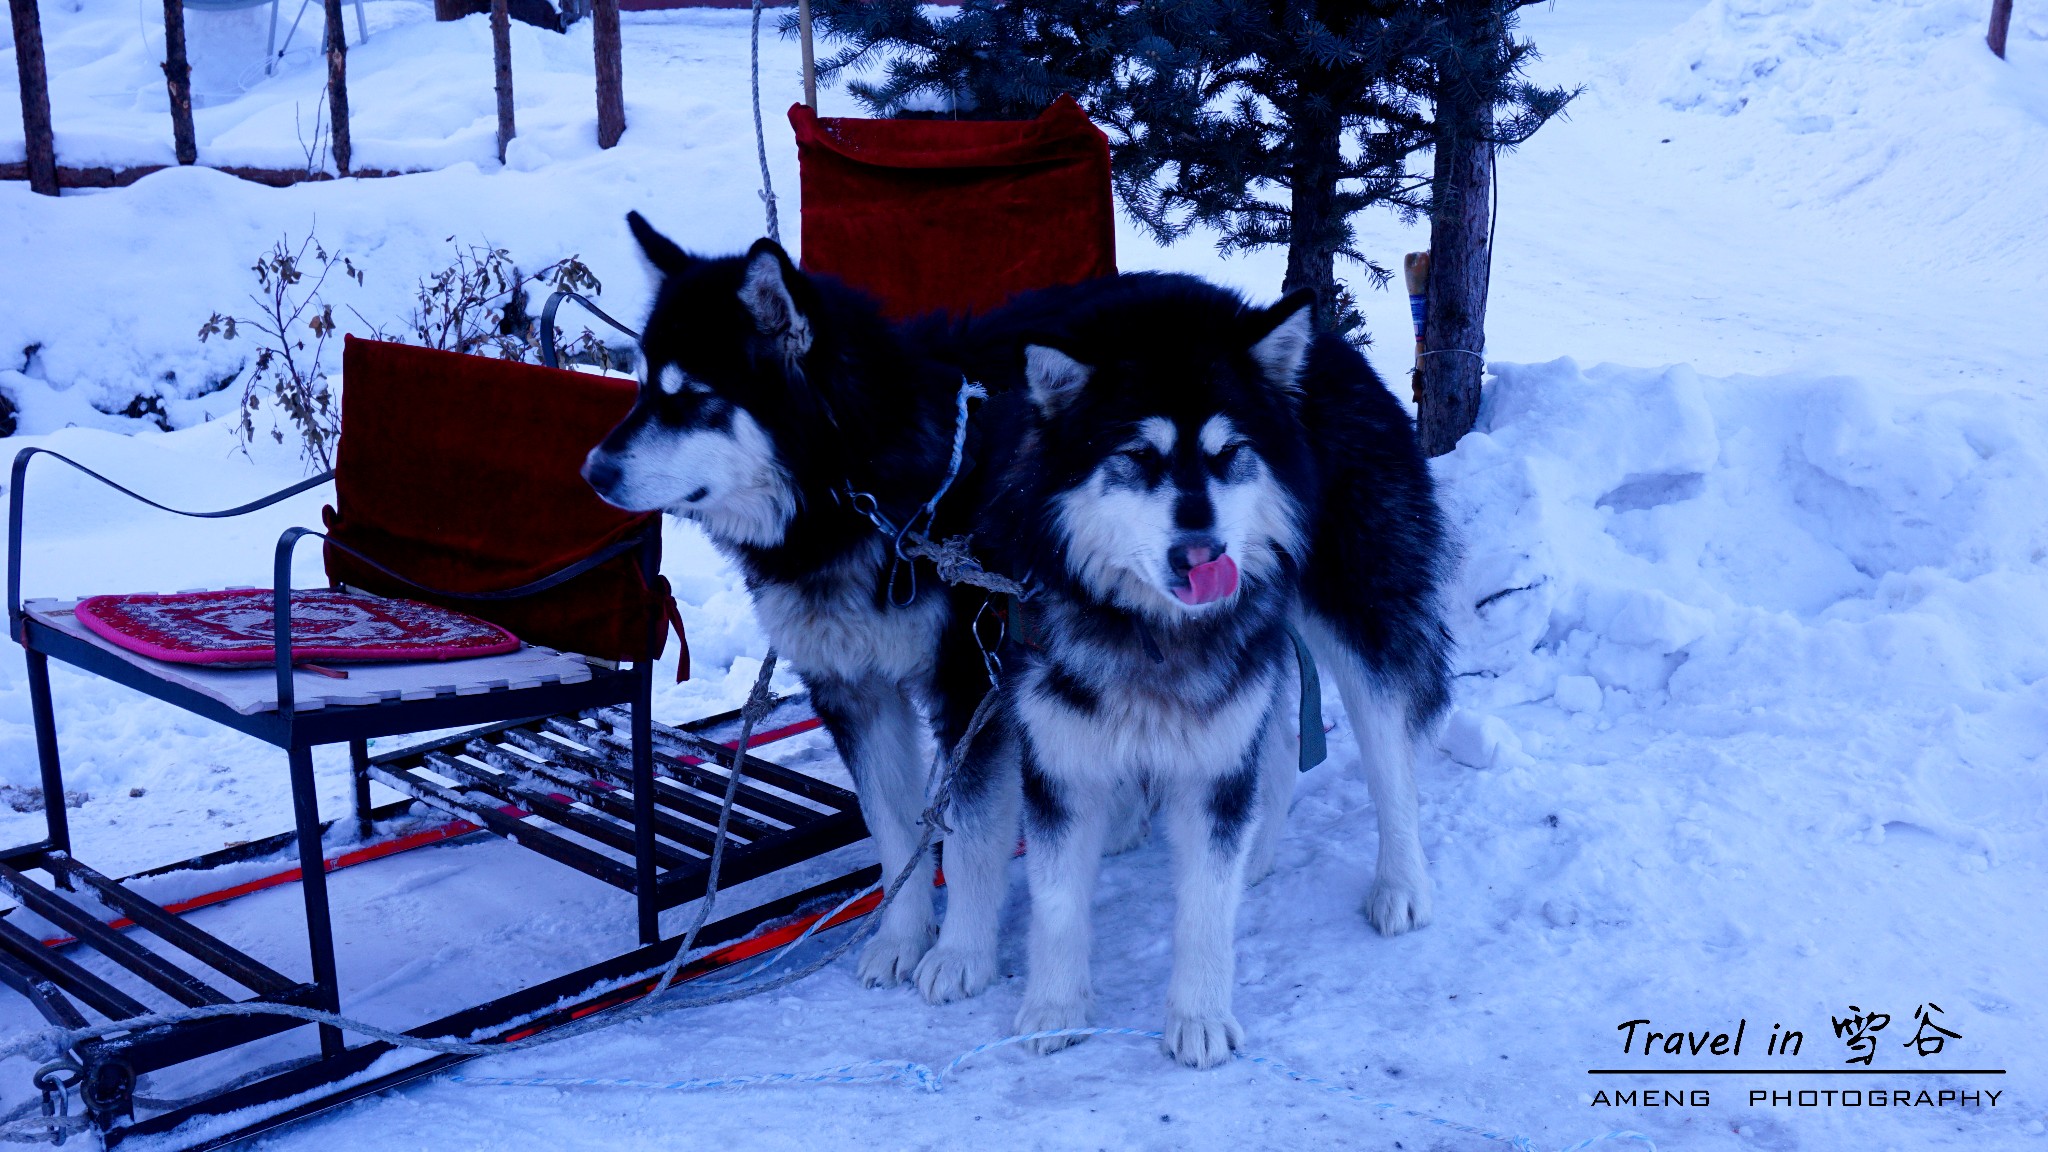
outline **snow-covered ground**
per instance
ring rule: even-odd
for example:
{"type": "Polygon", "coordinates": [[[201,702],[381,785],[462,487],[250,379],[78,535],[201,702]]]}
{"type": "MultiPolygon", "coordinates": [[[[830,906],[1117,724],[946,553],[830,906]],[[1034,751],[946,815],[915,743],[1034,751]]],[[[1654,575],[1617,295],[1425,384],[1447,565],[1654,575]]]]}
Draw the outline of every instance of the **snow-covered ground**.
{"type": "MultiPolygon", "coordinates": [[[[2008,63],[1983,50],[1980,0],[1561,0],[1526,11],[1542,78],[1588,86],[1570,116],[1503,161],[1485,405],[1478,430],[1437,468],[1462,537],[1459,706],[1421,770],[1426,844],[1438,885],[1436,924],[1395,941],[1373,936],[1358,913],[1376,838],[1347,725],[1301,791],[1277,873],[1246,898],[1237,1003],[1253,1050],[1372,1098],[1560,1146],[1621,1127],[1683,1149],[2042,1148],[2048,1101],[2031,1048],[2048,996],[2041,966],[2048,814],[2048,371],[2048,11],[2019,0],[2008,63]],[[1717,1032],[1747,1020],[1746,1068],[1775,1025],[1806,1032],[1799,1067],[1839,1067],[1848,1053],[1829,1025],[1853,1004],[1891,1014],[1875,1066],[2010,1068],[1993,1078],[1594,1078],[1585,1070],[1629,1065],[1616,1025],[1717,1032]],[[1749,1107],[1747,1090],[1842,1087],[1999,1090],[1996,1107],[1749,1107]],[[1596,1092],[1708,1088],[1705,1108],[1607,1107],[1596,1092]],[[1927,1003],[1960,1038],[1926,1061],[1904,1044],[1927,1003]]],[[[0,185],[0,387],[22,403],[24,434],[187,506],[221,506],[300,474],[281,449],[237,456],[206,385],[238,367],[243,345],[196,342],[199,323],[242,300],[259,250],[312,228],[370,272],[334,298],[388,324],[456,239],[501,244],[527,267],[579,252],[629,317],[647,292],[619,218],[632,207],[704,250],[736,249],[759,230],[742,12],[627,17],[628,136],[609,153],[592,141],[587,25],[562,38],[514,25],[521,138],[505,168],[493,159],[487,36],[482,18],[436,26],[420,5],[374,0],[369,45],[350,56],[359,164],[440,172],[271,191],[202,170],[166,171],[125,190],[46,199],[0,185]],[[145,383],[164,395],[172,432],[114,415],[145,383]]],[[[417,1086],[272,1138],[270,1146],[775,1147],[1481,1147],[1484,1143],[1291,1084],[1249,1065],[1184,1073],[1140,1043],[1101,1039],[1044,1061],[1006,1050],[967,1065],[938,1097],[886,1086],[678,1095],[417,1086]]],[[[349,1005],[379,1020],[414,1020],[624,946],[626,899],[508,845],[484,842],[340,874],[335,886],[349,1005]]],[[[281,759],[252,743],[61,669],[55,676],[79,843],[102,869],[140,868],[288,826],[281,759]]],[[[478,1070],[667,1079],[901,1058],[933,1063],[1006,1033],[1021,990],[1021,940],[1011,931],[1000,982],[980,1000],[931,1010],[908,991],[863,992],[844,966],[762,1000],[659,1020],[478,1070]]],[[[317,515],[317,491],[239,526],[171,523],[50,472],[37,478],[26,577],[32,595],[255,582],[277,529],[317,515]]],[[[134,11],[118,0],[45,4],[61,156],[72,163],[164,162],[168,136],[134,11]]],[[[1098,1020],[1156,1027],[1167,962],[1164,852],[1154,845],[1106,864],[1098,918],[1098,1020]]],[[[736,703],[764,646],[735,578],[690,529],[672,530],[667,568],[683,600],[700,678],[661,695],[667,719],[736,703]]],[[[318,94],[317,63],[293,55],[280,75],[199,110],[202,157],[222,164],[299,162],[290,109],[318,94]]],[[[1277,253],[1224,262],[1197,242],[1161,251],[1125,227],[1121,265],[1193,269],[1269,297],[1281,275],[1277,253]]],[[[288,892],[203,914],[287,972],[304,966],[288,892]]],[[[795,97],[794,46],[770,36],[762,74],[774,179],[793,222],[797,172],[783,109],[795,97]]],[[[36,779],[21,664],[0,657],[0,786],[36,779]]],[[[1363,291],[1382,371],[1405,368],[1406,301],[1363,291]]],[[[1392,219],[1365,219],[1361,242],[1385,263],[1424,240],[1392,219]]],[[[0,806],[0,843],[31,838],[36,818],[0,806]]],[[[0,1106],[26,1092],[18,1069],[0,1069],[0,1106]]],[[[329,757],[320,776],[339,812],[344,774],[329,757]]],[[[0,1001],[0,1032],[32,1020],[12,998],[0,1001]]],[[[21,147],[0,122],[0,161],[21,147]]]]}

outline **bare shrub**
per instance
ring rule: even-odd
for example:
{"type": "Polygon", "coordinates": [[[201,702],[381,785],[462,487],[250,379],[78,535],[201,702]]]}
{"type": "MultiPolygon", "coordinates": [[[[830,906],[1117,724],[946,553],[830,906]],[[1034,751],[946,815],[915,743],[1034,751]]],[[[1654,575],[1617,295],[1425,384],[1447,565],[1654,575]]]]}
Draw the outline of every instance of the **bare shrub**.
{"type": "MultiPolygon", "coordinates": [[[[603,290],[600,281],[576,254],[555,262],[529,275],[521,272],[507,250],[487,245],[459,245],[450,237],[456,256],[451,264],[419,282],[411,310],[397,333],[372,324],[376,336],[426,347],[530,363],[540,362],[539,323],[527,304],[529,286],[597,295],[603,290]]],[[[579,336],[564,342],[557,331],[557,344],[565,360],[614,367],[619,358],[587,327],[579,336]]]]}
{"type": "Polygon", "coordinates": [[[325,369],[325,346],[338,331],[331,306],[322,296],[322,289],[336,268],[360,286],[365,275],[344,254],[327,252],[311,232],[294,247],[287,234],[252,266],[260,287],[250,298],[257,310],[251,317],[213,313],[197,333],[202,343],[214,336],[231,341],[250,333],[256,347],[256,360],[245,375],[236,431],[244,451],[257,435],[257,417],[268,399],[271,437],[282,445],[289,433],[299,442],[302,458],[322,471],[333,468],[333,449],[340,432],[340,412],[325,369]]]}

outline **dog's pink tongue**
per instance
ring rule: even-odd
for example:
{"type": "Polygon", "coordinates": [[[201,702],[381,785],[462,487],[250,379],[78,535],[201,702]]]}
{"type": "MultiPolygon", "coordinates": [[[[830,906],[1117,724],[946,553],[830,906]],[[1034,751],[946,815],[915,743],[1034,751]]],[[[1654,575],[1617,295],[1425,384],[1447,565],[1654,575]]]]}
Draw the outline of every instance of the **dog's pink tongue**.
{"type": "Polygon", "coordinates": [[[1207,604],[1235,593],[1238,585],[1238,569],[1231,557],[1226,555],[1192,568],[1188,572],[1189,586],[1184,589],[1175,589],[1175,595],[1187,604],[1207,604]]]}

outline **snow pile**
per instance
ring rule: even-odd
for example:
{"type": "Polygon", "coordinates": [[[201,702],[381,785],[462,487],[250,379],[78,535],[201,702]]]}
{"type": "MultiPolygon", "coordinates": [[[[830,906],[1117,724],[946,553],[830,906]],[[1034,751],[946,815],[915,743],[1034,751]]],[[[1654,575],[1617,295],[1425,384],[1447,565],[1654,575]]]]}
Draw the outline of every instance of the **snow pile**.
{"type": "MultiPolygon", "coordinates": [[[[1585,372],[1568,359],[1544,365],[1496,365],[1478,427],[1439,468],[1469,548],[1456,603],[1464,702],[1482,711],[1549,699],[1570,713],[1661,712],[1660,724],[1740,730],[1752,709],[1807,724],[1869,716],[1872,723],[2004,724],[2048,699],[2034,684],[2048,673],[2048,449],[2048,415],[2032,402],[1971,391],[1926,397],[1851,380],[1795,377],[1706,379],[1683,367],[1649,370],[1602,366],[1585,372]]],[[[2022,744],[2038,752],[2045,728],[2022,744]]],[[[1498,735],[1476,746],[1513,747],[1498,735]]],[[[1474,741],[1464,721],[1453,739],[1474,741]]]]}

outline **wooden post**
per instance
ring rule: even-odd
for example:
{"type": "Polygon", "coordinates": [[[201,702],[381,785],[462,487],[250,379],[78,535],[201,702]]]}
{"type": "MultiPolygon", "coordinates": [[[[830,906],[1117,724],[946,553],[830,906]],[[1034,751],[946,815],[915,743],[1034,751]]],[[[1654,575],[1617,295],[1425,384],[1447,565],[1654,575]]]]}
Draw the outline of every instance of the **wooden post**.
{"type": "Polygon", "coordinates": [[[1421,403],[1421,370],[1423,361],[1430,255],[1427,251],[1406,253],[1403,260],[1404,282],[1409,301],[1414,338],[1414,359],[1411,371],[1411,390],[1414,401],[1419,410],[1421,403]]]}
{"type": "Polygon", "coordinates": [[[173,121],[175,157],[180,166],[196,164],[196,141],[193,120],[189,62],[187,54],[183,15],[183,0],[163,0],[165,20],[164,35],[166,53],[162,68],[167,80],[171,116],[173,121]]]}
{"type": "Polygon", "coordinates": [[[2012,0],[1994,0],[1987,38],[1987,42],[1992,51],[2003,60],[2006,56],[2006,46],[2012,10],[2012,0]]]}
{"type": "Polygon", "coordinates": [[[810,0],[798,0],[798,6],[804,102],[814,113],[817,108],[813,26],[810,0]]]}
{"type": "Polygon", "coordinates": [[[17,61],[26,148],[26,165],[31,191],[52,197],[59,194],[51,114],[37,0],[10,0],[10,11],[17,61]]]}
{"type": "Polygon", "coordinates": [[[626,127],[622,85],[622,49],[618,0],[595,0],[592,14],[595,61],[599,144],[602,148],[609,149],[617,144],[626,127]]]}
{"type": "Polygon", "coordinates": [[[326,51],[328,67],[328,85],[331,144],[337,171],[342,177],[350,173],[351,153],[346,76],[346,50],[342,0],[324,0],[323,9],[326,28],[326,51]]]}
{"type": "Polygon", "coordinates": [[[516,134],[509,25],[509,0],[493,0],[491,12],[491,28],[493,40],[498,129],[497,133],[498,155],[501,165],[505,160],[509,143],[516,134]]]}

